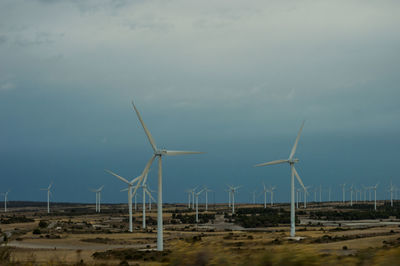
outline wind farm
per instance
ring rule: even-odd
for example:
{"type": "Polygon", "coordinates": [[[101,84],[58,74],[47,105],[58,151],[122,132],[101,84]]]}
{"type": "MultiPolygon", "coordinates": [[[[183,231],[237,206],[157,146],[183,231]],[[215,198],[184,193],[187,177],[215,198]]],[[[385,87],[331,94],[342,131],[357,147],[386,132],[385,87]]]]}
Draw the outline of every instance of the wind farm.
{"type": "MultiPolygon", "coordinates": [[[[187,196],[187,202],[162,203],[162,156],[171,155],[199,154],[204,152],[159,149],[135,105],[131,103],[153,151],[152,155],[139,176],[129,180],[109,170],[104,171],[123,182],[127,187],[119,190],[128,193],[127,213],[125,204],[100,203],[104,185],[96,189],[90,189],[96,196],[94,212],[91,205],[79,203],[72,204],[54,203],[50,212],[50,201],[53,182],[41,190],[46,191],[47,201],[43,206],[33,202],[13,202],[9,205],[8,196],[9,190],[4,193],[4,212],[9,216],[2,216],[0,225],[17,223],[14,229],[4,226],[0,227],[4,235],[3,246],[12,247],[17,250],[12,253],[14,259],[24,257],[24,250],[29,249],[38,256],[48,259],[43,252],[49,249],[67,252],[79,251],[81,263],[85,261],[90,264],[98,262],[112,264],[116,261],[164,264],[172,262],[178,254],[171,251],[178,247],[188,249],[195,241],[199,247],[214,245],[221,247],[240,245],[245,250],[254,245],[260,247],[267,245],[275,248],[288,245],[294,241],[304,248],[312,248],[318,254],[324,254],[334,261],[350,254],[355,255],[364,247],[352,244],[354,239],[364,238],[370,247],[379,248],[376,242],[383,238],[385,243],[389,241],[396,248],[396,239],[400,234],[400,201],[397,197],[397,188],[390,179],[387,191],[389,196],[385,199],[377,199],[378,182],[373,186],[359,185],[364,188],[364,200],[362,200],[362,190],[358,190],[352,183],[346,190],[346,183],[337,184],[332,196],[332,183],[327,190],[320,185],[313,185],[314,200],[306,202],[311,185],[305,186],[294,165],[300,162],[295,156],[305,121],[301,125],[288,158],[255,165],[258,167],[286,163],[290,165],[290,196],[285,200],[276,200],[276,195],[286,195],[266,178],[263,178],[261,194],[257,189],[250,190],[250,197],[244,197],[239,191],[244,189],[243,185],[227,185],[223,187],[211,189],[202,184],[192,185],[190,189],[182,190],[182,194],[187,196]],[[208,193],[216,191],[224,195],[224,191],[228,193],[228,203],[214,200],[210,202],[208,193]],[[140,190],[142,194],[141,214],[137,207],[133,208],[133,199],[140,190]],[[153,163],[158,157],[158,171],[156,181],[149,175],[153,163]],[[151,181],[158,182],[157,201],[153,196],[148,186],[151,181]],[[157,203],[157,211],[151,211],[151,199],[157,203]],[[336,232],[348,232],[340,238],[336,232]],[[367,189],[373,197],[366,198],[367,189]],[[300,186],[295,188],[295,176],[300,186]],[[247,241],[234,241],[245,237],[247,241]],[[153,254],[149,260],[146,254],[153,254]],[[131,258],[128,254],[137,254],[131,258]],[[337,242],[344,246],[338,246],[337,242]]],[[[246,185],[257,184],[252,180],[247,180],[246,185]]],[[[77,263],[69,258],[68,263],[77,263]]],[[[211,252],[215,257],[222,255],[211,252]]],[[[232,260],[233,265],[239,261],[232,260]]],[[[281,256],[288,256],[285,252],[281,256]]]]}
{"type": "Polygon", "coordinates": [[[156,266],[177,265],[350,265],[400,265],[400,180],[397,161],[400,144],[400,74],[399,46],[400,4],[396,1],[278,1],[203,1],[47,0],[25,1],[1,0],[0,5],[0,259],[0,265],[146,265],[156,266]]]}

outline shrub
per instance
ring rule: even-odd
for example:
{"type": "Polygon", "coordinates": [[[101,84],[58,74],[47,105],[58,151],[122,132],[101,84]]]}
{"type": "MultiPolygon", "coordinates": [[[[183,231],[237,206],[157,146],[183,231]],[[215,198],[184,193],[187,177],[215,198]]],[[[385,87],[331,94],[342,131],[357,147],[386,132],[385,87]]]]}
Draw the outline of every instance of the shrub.
{"type": "Polygon", "coordinates": [[[39,225],[40,228],[45,228],[49,225],[48,224],[46,221],[42,220],[40,220],[39,225]]]}
{"type": "Polygon", "coordinates": [[[33,230],[33,234],[37,234],[35,235],[41,234],[41,232],[39,228],[37,228],[33,230]]]}

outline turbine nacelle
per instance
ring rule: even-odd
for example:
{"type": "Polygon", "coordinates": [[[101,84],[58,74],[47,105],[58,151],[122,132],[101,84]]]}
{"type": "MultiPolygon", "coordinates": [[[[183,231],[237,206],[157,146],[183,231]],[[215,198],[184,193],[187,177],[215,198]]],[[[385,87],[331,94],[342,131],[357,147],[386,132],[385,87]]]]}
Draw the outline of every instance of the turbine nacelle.
{"type": "Polygon", "coordinates": [[[294,164],[299,162],[299,159],[297,158],[289,160],[288,161],[289,164],[294,164]]]}

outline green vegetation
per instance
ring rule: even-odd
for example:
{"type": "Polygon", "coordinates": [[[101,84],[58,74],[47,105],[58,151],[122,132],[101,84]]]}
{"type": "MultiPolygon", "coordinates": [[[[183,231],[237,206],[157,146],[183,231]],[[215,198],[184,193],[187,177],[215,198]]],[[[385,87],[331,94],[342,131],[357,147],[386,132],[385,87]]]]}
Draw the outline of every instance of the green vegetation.
{"type": "Polygon", "coordinates": [[[232,215],[232,219],[234,223],[246,228],[267,227],[272,227],[277,226],[280,224],[286,224],[290,223],[290,213],[282,209],[262,208],[242,208],[237,210],[236,214],[232,215]]]}
{"type": "MultiPolygon", "coordinates": [[[[195,215],[183,214],[177,213],[179,214],[173,213],[171,223],[174,224],[180,223],[185,224],[192,224],[196,223],[195,215]]],[[[215,220],[215,214],[200,214],[198,215],[199,219],[199,223],[207,223],[211,220],[215,220]]]]}
{"type": "Polygon", "coordinates": [[[23,223],[34,222],[34,220],[23,215],[24,216],[18,216],[14,215],[10,216],[6,216],[2,215],[0,218],[0,224],[8,224],[19,223],[23,223]]]}

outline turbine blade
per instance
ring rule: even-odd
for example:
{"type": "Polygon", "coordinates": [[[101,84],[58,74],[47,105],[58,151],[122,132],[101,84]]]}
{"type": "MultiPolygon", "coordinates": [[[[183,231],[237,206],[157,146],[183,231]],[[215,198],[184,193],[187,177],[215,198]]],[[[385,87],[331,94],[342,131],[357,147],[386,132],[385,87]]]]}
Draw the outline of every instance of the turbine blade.
{"type": "Polygon", "coordinates": [[[298,143],[300,136],[301,133],[304,126],[305,121],[304,120],[301,126],[297,136],[293,147],[289,157],[289,160],[293,160],[292,159],[296,151],[298,143]]]}
{"type": "Polygon", "coordinates": [[[293,166],[293,170],[298,181],[303,188],[303,189],[307,190],[306,189],[302,181],[295,168],[293,166]]]}
{"type": "Polygon", "coordinates": [[[134,104],[133,100],[132,103],[133,107],[144,130],[152,147],[154,152],[157,151],[157,148],[154,140],[150,132],[144,123],[139,112],[134,104]]]}
{"type": "Polygon", "coordinates": [[[167,154],[165,155],[170,155],[172,156],[177,155],[192,154],[201,154],[205,152],[189,151],[178,151],[172,150],[168,150],[164,152],[167,154]]]}
{"type": "Polygon", "coordinates": [[[105,169],[105,171],[111,174],[112,175],[113,175],[122,181],[128,184],[130,184],[130,182],[124,178],[116,174],[109,170],[105,169]]]}
{"type": "Polygon", "coordinates": [[[126,191],[130,188],[128,187],[129,188],[121,189],[120,192],[126,191]]]}
{"type": "Polygon", "coordinates": [[[279,164],[288,162],[290,160],[274,160],[276,161],[266,162],[268,163],[263,163],[255,165],[255,167],[265,166],[279,164]]]}
{"type": "Polygon", "coordinates": [[[98,192],[102,191],[102,190],[104,186],[103,184],[98,190],[97,188],[98,192]]]}
{"type": "Polygon", "coordinates": [[[148,172],[156,156],[154,155],[153,155],[146,165],[141,175],[132,180],[130,183],[131,184],[135,183],[137,181],[139,182],[136,184],[140,184],[143,180],[144,177],[147,177],[148,172]]]}
{"type": "Polygon", "coordinates": [[[155,202],[156,202],[156,201],[148,190],[146,189],[145,191],[150,198],[155,202]]]}
{"type": "MultiPolygon", "coordinates": [[[[153,155],[146,165],[145,170],[144,168],[142,175],[137,178],[138,180],[133,193],[132,194],[133,197],[137,192],[138,189],[142,183],[142,182],[144,178],[147,174],[151,165],[154,160],[156,156],[154,155],[153,155]]],[[[131,185],[135,180],[136,179],[133,179],[131,185]]],[[[161,156],[159,158],[161,161],[161,156]]],[[[159,166],[160,168],[160,165],[159,166]]]]}

